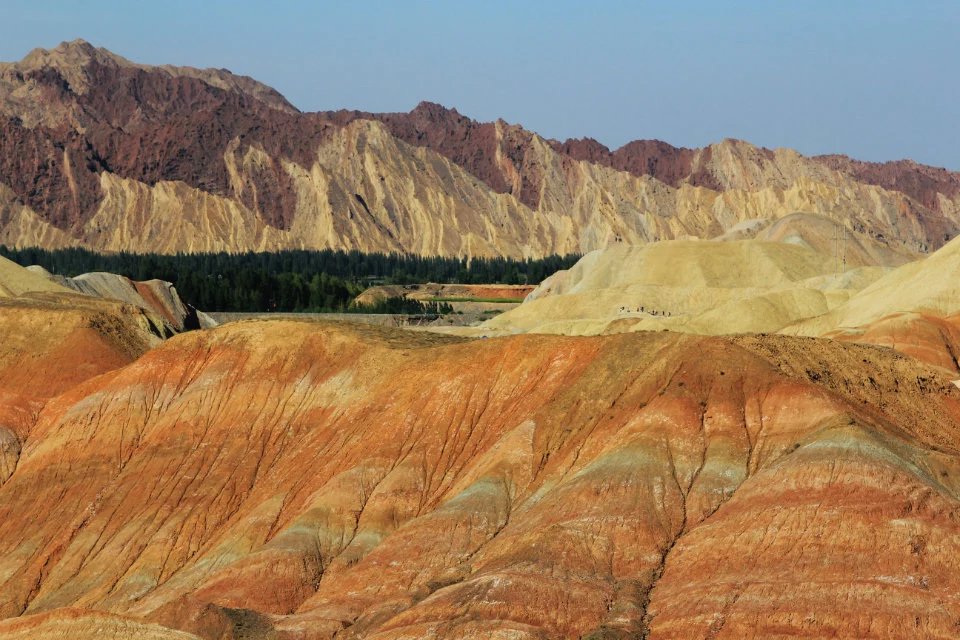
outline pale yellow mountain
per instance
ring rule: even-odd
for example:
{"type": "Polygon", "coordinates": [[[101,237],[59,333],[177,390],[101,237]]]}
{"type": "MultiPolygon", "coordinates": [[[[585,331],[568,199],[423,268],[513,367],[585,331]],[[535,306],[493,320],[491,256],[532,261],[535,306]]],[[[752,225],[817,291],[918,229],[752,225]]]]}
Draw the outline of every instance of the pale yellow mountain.
{"type": "Polygon", "coordinates": [[[5,258],[0,257],[0,298],[16,297],[28,292],[41,292],[68,293],[70,290],[52,281],[40,274],[32,272],[5,258]]]}
{"type": "MultiPolygon", "coordinates": [[[[522,304],[476,327],[431,328],[431,330],[466,336],[491,336],[514,333],[604,334],[651,330],[669,330],[700,334],[775,333],[819,337],[888,347],[934,366],[955,378],[960,372],[960,240],[954,240],[930,256],[895,268],[857,267],[841,272],[837,254],[827,255],[811,250],[802,236],[788,236],[784,243],[747,240],[654,243],[641,247],[619,247],[588,254],[569,270],[555,273],[532,292],[522,304]]],[[[804,237],[824,238],[805,226],[798,228],[804,237]]],[[[795,226],[788,220],[779,231],[795,226]]],[[[877,249],[862,245],[858,250],[877,249]]],[[[777,230],[777,225],[762,233],[777,230]]]]}
{"type": "Polygon", "coordinates": [[[748,241],[668,241],[639,246],[621,246],[588,254],[569,270],[561,271],[544,281],[519,307],[493,318],[473,333],[485,334],[526,332],[576,334],[592,334],[642,330],[668,329],[705,334],[748,332],[775,332],[802,319],[818,316],[836,308],[887,270],[880,267],[861,267],[838,273],[834,258],[792,243],[748,241]]]}
{"type": "Polygon", "coordinates": [[[827,184],[836,184],[839,174],[823,165],[811,161],[793,149],[779,148],[774,150],[762,149],[746,141],[734,139],[726,139],[720,142],[698,150],[693,163],[695,170],[707,172],[725,189],[756,190],[771,187],[787,189],[798,181],[805,178],[812,181],[827,184]]]}
{"type": "Polygon", "coordinates": [[[896,266],[915,260],[917,255],[896,250],[866,234],[853,233],[837,220],[816,214],[802,213],[794,213],[778,219],[756,231],[755,239],[764,241],[785,242],[808,247],[822,254],[833,256],[840,268],[874,265],[896,266]]]}
{"type": "Polygon", "coordinates": [[[948,317],[960,312],[960,239],[955,239],[928,257],[899,267],[865,288],[843,305],[833,310],[829,314],[809,320],[791,329],[792,333],[807,335],[821,335],[830,331],[863,327],[893,314],[923,313],[938,317],[948,317]]]}
{"type": "MultiPolygon", "coordinates": [[[[549,213],[559,226],[576,235],[582,253],[620,241],[628,244],[666,239],[714,238],[747,221],[771,222],[794,213],[816,214],[844,224],[852,241],[865,235],[898,253],[913,256],[928,249],[924,220],[931,215],[927,209],[904,194],[857,182],[787,149],[773,151],[773,160],[764,160],[758,169],[752,162],[767,158],[755,146],[739,141],[728,141],[706,148],[711,150],[710,166],[715,174],[724,177],[725,192],[684,184],[675,189],[649,176],[640,177],[583,161],[577,162],[556,152],[547,142],[534,135],[531,150],[525,158],[527,172],[543,176],[538,209],[549,213]]],[[[951,224],[960,224],[960,199],[941,198],[941,214],[951,224]]]]}

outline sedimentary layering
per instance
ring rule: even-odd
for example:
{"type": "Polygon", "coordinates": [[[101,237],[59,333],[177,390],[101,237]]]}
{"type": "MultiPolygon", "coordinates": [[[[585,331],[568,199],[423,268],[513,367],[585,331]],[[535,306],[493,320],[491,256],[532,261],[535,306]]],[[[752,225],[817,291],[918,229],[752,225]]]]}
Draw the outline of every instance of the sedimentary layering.
{"type": "Polygon", "coordinates": [[[0,638],[211,640],[678,638],[956,638],[960,618],[960,288],[960,175],[905,161],[871,165],[840,156],[813,158],[729,140],[698,150],[639,140],[613,152],[593,140],[550,141],[507,122],[480,123],[428,102],[405,114],[301,113],[269,87],[225,71],[138,65],[78,40],[0,67],[0,242],[166,252],[322,247],[443,255],[534,255],[594,251],[536,288],[426,285],[415,291],[384,287],[367,295],[470,300],[527,298],[523,304],[469,332],[503,336],[481,340],[350,324],[285,320],[245,321],[161,339],[191,326],[190,312],[169,284],[96,273],[69,279],[0,262],[0,638]]]}
{"type": "Polygon", "coordinates": [[[960,391],[939,370],[882,348],[787,336],[717,338],[660,332],[593,337],[526,335],[472,342],[426,334],[302,322],[247,322],[177,336],[120,369],[86,381],[51,400],[35,415],[15,470],[0,488],[0,616],[0,638],[47,632],[84,638],[138,634],[159,638],[294,638],[857,637],[955,637],[959,617],[960,391]]]}
{"type": "Polygon", "coordinates": [[[161,280],[134,281],[122,275],[100,272],[82,274],[75,277],[66,277],[52,274],[38,266],[29,266],[27,270],[40,275],[66,288],[86,295],[124,302],[155,312],[161,317],[170,334],[203,327],[210,327],[216,324],[211,318],[183,301],[180,297],[172,283],[161,280]]]}
{"type": "Polygon", "coordinates": [[[820,216],[848,231],[852,260],[894,265],[940,246],[960,231],[960,174],[908,162],[869,164],[838,156],[809,158],[787,149],[769,150],[731,139],[700,149],[679,149],[658,141],[635,141],[613,152],[592,140],[551,141],[506,122],[479,123],[438,105],[423,103],[409,113],[385,114],[354,112],[300,113],[271,88],[225,71],[139,65],[78,40],[0,67],[0,242],[19,245],[85,246],[100,250],[175,251],[256,250],[309,247],[411,252],[426,255],[507,255],[516,257],[585,252],[615,244],[693,237],[753,236],[793,213],[820,216]]]}
{"type": "Polygon", "coordinates": [[[885,274],[887,269],[879,267],[859,267],[839,273],[836,259],[795,244],[738,240],[725,242],[673,241],[637,246],[620,246],[586,255],[573,268],[553,274],[531,293],[522,305],[485,323],[475,333],[484,334],[530,332],[592,335],[613,332],[668,329],[712,335],[743,332],[778,332],[804,319],[817,317],[838,308],[859,291],[885,274]]]}
{"type": "MultiPolygon", "coordinates": [[[[51,279],[46,272],[24,268],[0,257],[0,485],[7,480],[17,465],[21,449],[40,410],[49,399],[74,387],[86,380],[128,364],[166,337],[187,327],[177,325],[170,311],[177,308],[172,302],[179,299],[154,295],[152,305],[145,298],[125,299],[103,285],[127,280],[111,274],[99,274],[92,279],[100,288],[90,288],[82,296],[66,285],[75,283],[70,279],[51,279]]],[[[136,283],[145,291],[163,287],[154,283],[136,283]]]]}
{"type": "Polygon", "coordinates": [[[553,274],[531,293],[523,304],[477,327],[455,330],[466,335],[497,335],[522,332],[573,334],[595,334],[665,329],[711,335],[747,332],[778,332],[793,335],[818,336],[888,346],[954,373],[960,372],[960,240],[954,240],[928,257],[895,268],[859,267],[844,270],[836,255],[820,254],[794,238],[785,243],[750,241],[706,242],[661,242],[639,247],[618,247],[589,254],[570,269],[553,274]]]}

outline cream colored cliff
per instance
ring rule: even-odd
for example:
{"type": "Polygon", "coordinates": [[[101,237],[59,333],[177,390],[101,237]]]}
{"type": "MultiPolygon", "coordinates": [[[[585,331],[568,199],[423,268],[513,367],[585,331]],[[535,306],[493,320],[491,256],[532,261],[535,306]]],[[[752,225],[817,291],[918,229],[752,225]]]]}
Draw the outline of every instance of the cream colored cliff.
{"type": "Polygon", "coordinates": [[[553,275],[530,294],[522,305],[490,320],[470,334],[533,333],[590,334],[665,329],[712,335],[747,332],[776,332],[799,321],[821,315],[837,308],[888,270],[881,267],[861,267],[838,272],[834,258],[792,243],[748,241],[669,241],[637,246],[619,246],[588,254],[570,269],[553,275]]]}
{"type": "MultiPolygon", "coordinates": [[[[810,215],[845,229],[849,244],[866,246],[852,262],[898,265],[927,249],[922,218],[933,214],[903,194],[856,182],[785,149],[754,167],[750,144],[728,141],[715,146],[709,167],[730,184],[723,192],[683,184],[677,189],[645,175],[641,177],[560,155],[536,135],[524,170],[542,176],[538,205],[533,210],[509,194],[501,194],[437,153],[396,140],[379,122],[357,120],[344,127],[319,146],[310,167],[275,159],[256,147],[241,148],[238,140],[223,154],[235,197],[214,195],[177,182],[161,182],[153,186],[105,173],[101,175],[102,202],[94,216],[68,232],[55,228],[17,201],[11,191],[0,186],[0,244],[54,247],[79,245],[102,251],[120,250],[174,252],[273,250],[286,248],[345,249],[410,252],[423,255],[536,257],[552,254],[584,253],[619,244],[633,245],[665,239],[720,238],[732,232],[749,238],[796,214],[810,215]],[[279,161],[296,189],[296,212],[288,230],[270,226],[259,213],[241,204],[248,175],[279,161]]],[[[960,225],[960,201],[941,197],[941,216],[960,225]]],[[[768,231],[771,240],[791,235],[768,231]]]]}

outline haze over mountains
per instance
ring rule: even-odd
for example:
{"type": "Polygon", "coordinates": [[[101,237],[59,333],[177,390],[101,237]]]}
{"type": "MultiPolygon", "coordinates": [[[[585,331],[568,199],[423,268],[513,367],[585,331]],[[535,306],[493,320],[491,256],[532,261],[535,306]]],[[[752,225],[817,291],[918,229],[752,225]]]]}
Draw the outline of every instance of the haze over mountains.
{"type": "Polygon", "coordinates": [[[35,50],[18,63],[0,65],[0,242],[12,245],[83,246],[99,250],[159,251],[260,250],[284,248],[338,248],[440,255],[507,255],[517,257],[586,252],[613,244],[684,238],[714,238],[733,232],[748,238],[790,213],[817,214],[842,225],[859,241],[907,258],[938,248],[960,231],[960,174],[907,161],[864,163],[841,156],[806,157],[787,149],[767,150],[729,139],[702,149],[680,149],[658,141],[636,141],[612,152],[593,140],[551,141],[507,122],[479,123],[437,104],[422,103],[409,113],[379,114],[343,111],[302,114],[271,88],[225,71],[138,65],[81,40],[49,50],[35,50]]]}

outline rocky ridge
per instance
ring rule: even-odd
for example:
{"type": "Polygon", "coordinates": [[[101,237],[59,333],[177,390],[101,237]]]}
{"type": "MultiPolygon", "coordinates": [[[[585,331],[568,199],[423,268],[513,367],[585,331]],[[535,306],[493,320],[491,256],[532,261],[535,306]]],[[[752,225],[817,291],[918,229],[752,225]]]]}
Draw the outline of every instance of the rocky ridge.
{"type": "Polygon", "coordinates": [[[841,225],[861,243],[879,245],[872,259],[911,257],[936,249],[960,231],[960,175],[908,162],[869,164],[842,157],[807,158],[787,149],[769,150],[731,139],[702,149],[679,149],[658,141],[636,141],[612,152],[592,140],[551,141],[507,122],[480,123],[435,104],[423,103],[407,114],[344,112],[299,113],[270,88],[224,71],[138,65],[78,40],[0,68],[0,242],[13,245],[84,246],[99,250],[176,251],[261,250],[308,247],[410,252],[425,255],[505,255],[520,257],[585,252],[619,243],[634,244],[663,239],[720,237],[737,228],[754,234],[795,212],[823,216],[841,225]]]}
{"type": "Polygon", "coordinates": [[[135,281],[117,274],[100,272],[83,274],[73,277],[55,275],[38,266],[28,266],[26,270],[40,275],[66,288],[86,295],[128,303],[153,312],[159,315],[167,329],[166,335],[171,335],[188,330],[212,327],[216,324],[209,316],[183,301],[180,297],[172,283],[156,279],[145,281],[135,281]]]}

